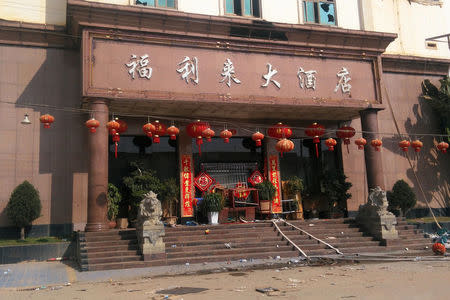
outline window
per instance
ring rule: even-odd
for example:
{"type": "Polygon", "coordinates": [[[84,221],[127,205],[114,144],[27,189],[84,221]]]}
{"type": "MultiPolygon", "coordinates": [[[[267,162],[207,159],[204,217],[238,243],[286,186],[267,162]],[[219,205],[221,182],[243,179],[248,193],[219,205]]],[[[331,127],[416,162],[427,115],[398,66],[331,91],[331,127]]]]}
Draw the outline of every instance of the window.
{"type": "Polygon", "coordinates": [[[261,16],[260,11],[260,0],[225,0],[225,13],[227,14],[231,14],[243,16],[257,17],[258,18],[261,16]]]}
{"type": "Polygon", "coordinates": [[[314,23],[326,25],[336,25],[336,17],[335,4],[335,0],[306,0],[303,2],[304,14],[304,18],[305,22],[310,23],[314,23]]]}
{"type": "Polygon", "coordinates": [[[175,0],[136,0],[136,5],[140,5],[153,7],[168,8],[176,8],[175,4],[176,6],[175,0]]]}

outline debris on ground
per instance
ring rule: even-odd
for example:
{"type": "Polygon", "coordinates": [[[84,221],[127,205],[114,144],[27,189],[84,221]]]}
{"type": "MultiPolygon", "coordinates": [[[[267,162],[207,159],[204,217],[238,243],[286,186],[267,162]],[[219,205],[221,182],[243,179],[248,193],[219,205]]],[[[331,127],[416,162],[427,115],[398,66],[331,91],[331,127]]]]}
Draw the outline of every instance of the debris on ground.
{"type": "Polygon", "coordinates": [[[272,287],[268,287],[266,288],[257,288],[255,289],[256,291],[264,294],[269,295],[274,292],[278,292],[280,290],[272,287]]]}
{"type": "Polygon", "coordinates": [[[224,243],[224,244],[227,249],[231,249],[232,248],[231,243],[232,242],[228,243],[224,243]]]}

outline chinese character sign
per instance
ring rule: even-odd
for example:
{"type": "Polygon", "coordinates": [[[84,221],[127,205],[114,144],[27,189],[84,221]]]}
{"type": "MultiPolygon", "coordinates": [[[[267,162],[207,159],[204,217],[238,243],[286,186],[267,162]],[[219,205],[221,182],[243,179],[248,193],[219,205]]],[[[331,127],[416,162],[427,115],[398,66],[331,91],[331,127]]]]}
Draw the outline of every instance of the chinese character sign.
{"type": "Polygon", "coordinates": [[[149,67],[149,63],[148,54],[141,55],[139,60],[136,55],[132,53],[130,62],[125,64],[129,69],[128,72],[133,80],[134,78],[135,80],[135,75],[137,71],[139,77],[142,78],[150,79],[151,78],[153,69],[149,67]]]}
{"type": "Polygon", "coordinates": [[[181,78],[188,84],[190,79],[193,83],[198,84],[199,82],[198,65],[198,61],[197,57],[193,57],[192,61],[187,55],[186,57],[177,65],[181,67],[176,71],[181,74],[181,78]]]}
{"type": "Polygon", "coordinates": [[[181,195],[182,199],[182,217],[193,217],[193,209],[192,204],[193,206],[192,187],[192,178],[191,169],[192,171],[191,162],[191,155],[182,155],[181,163],[182,163],[181,177],[182,177],[181,195]]]}
{"type": "Polygon", "coordinates": [[[231,87],[231,83],[232,81],[236,83],[236,84],[240,84],[241,82],[235,75],[235,71],[234,66],[232,62],[229,58],[227,58],[224,64],[224,66],[221,75],[224,78],[219,82],[221,83],[226,82],[227,87],[231,87]]]}
{"type": "Polygon", "coordinates": [[[269,171],[268,169],[269,181],[275,186],[276,190],[276,193],[272,203],[272,213],[280,213],[282,212],[281,201],[281,192],[279,178],[278,173],[278,156],[276,155],[270,155],[269,158],[269,171]]]}
{"type": "Polygon", "coordinates": [[[314,75],[318,72],[314,70],[305,71],[302,67],[300,67],[297,74],[299,81],[300,88],[305,89],[311,89],[315,90],[316,88],[316,75],[314,75]]]}
{"type": "Polygon", "coordinates": [[[342,68],[337,74],[337,76],[339,79],[338,83],[334,91],[335,92],[337,92],[339,88],[340,86],[343,94],[352,92],[351,91],[351,87],[352,87],[349,82],[351,79],[352,78],[348,75],[350,74],[346,67],[342,67],[342,68]]]}
{"type": "Polygon", "coordinates": [[[272,78],[279,72],[275,69],[272,69],[272,65],[269,63],[267,63],[268,71],[268,73],[262,76],[262,77],[267,81],[260,86],[263,87],[268,87],[269,83],[271,82],[279,89],[281,88],[281,84],[277,81],[273,79],[272,78]]]}

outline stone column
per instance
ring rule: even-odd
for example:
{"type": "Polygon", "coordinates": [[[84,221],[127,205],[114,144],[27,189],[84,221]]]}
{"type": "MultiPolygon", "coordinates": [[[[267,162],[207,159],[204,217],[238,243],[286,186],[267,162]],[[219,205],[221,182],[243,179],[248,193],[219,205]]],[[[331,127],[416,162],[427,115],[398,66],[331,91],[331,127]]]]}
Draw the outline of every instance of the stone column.
{"type": "Polygon", "coordinates": [[[108,131],[105,124],[109,121],[109,112],[106,100],[102,99],[91,99],[89,104],[94,116],[100,123],[95,133],[88,133],[89,166],[88,185],[88,209],[86,231],[101,231],[109,229],[107,219],[107,200],[108,178],[108,131]]]}
{"type": "Polygon", "coordinates": [[[368,185],[369,190],[378,186],[382,189],[385,189],[383,172],[381,152],[377,151],[370,145],[370,141],[378,137],[374,133],[378,132],[378,128],[377,109],[368,109],[360,112],[361,117],[362,131],[371,133],[363,133],[363,137],[366,139],[368,144],[365,148],[364,152],[365,156],[366,170],[368,185]]]}

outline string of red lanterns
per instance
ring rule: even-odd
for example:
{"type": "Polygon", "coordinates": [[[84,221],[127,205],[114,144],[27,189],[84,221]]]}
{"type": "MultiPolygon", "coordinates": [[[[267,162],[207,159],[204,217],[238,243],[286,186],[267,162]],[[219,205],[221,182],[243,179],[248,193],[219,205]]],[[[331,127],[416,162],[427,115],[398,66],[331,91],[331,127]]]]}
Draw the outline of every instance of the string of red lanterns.
{"type": "Polygon", "coordinates": [[[168,133],[171,140],[176,140],[176,138],[179,133],[179,129],[173,125],[172,125],[168,128],[167,129],[167,135],[168,133]]]}
{"type": "Polygon", "coordinates": [[[212,137],[214,137],[215,133],[212,129],[208,127],[209,128],[205,129],[202,133],[202,136],[207,140],[205,141],[210,142],[212,141],[212,137]]]}
{"type": "Polygon", "coordinates": [[[314,123],[308,127],[305,131],[306,135],[313,138],[313,143],[315,144],[316,152],[316,156],[318,159],[319,155],[318,148],[318,143],[320,143],[320,136],[322,136],[325,132],[325,128],[324,126],[317,123],[314,123]]]}
{"type": "Polygon", "coordinates": [[[334,151],[334,147],[337,145],[337,141],[336,140],[332,138],[328,138],[325,142],[326,146],[327,146],[329,151],[334,151]]]}
{"type": "Polygon", "coordinates": [[[91,133],[95,133],[97,128],[100,126],[100,122],[93,117],[92,118],[86,121],[85,124],[88,129],[89,127],[89,129],[91,133]]]}
{"type": "Polygon", "coordinates": [[[43,114],[45,115],[40,116],[40,121],[44,126],[45,129],[49,129],[51,126],[51,125],[55,120],[55,119],[52,115],[48,114],[43,114]]]}
{"type": "Polygon", "coordinates": [[[112,137],[112,139],[115,145],[115,158],[117,158],[118,142],[120,141],[120,137],[118,132],[119,128],[120,130],[121,124],[115,120],[114,119],[114,118],[106,124],[106,126],[108,129],[108,130],[112,137]]]}
{"type": "Polygon", "coordinates": [[[224,143],[229,143],[229,140],[232,136],[233,135],[232,132],[227,129],[223,130],[220,134],[220,136],[224,141],[224,143]]]}
{"type": "Polygon", "coordinates": [[[278,152],[280,152],[281,157],[283,157],[283,153],[289,152],[293,150],[295,146],[293,142],[290,140],[286,138],[282,138],[277,142],[275,147],[278,152]]]}
{"type": "Polygon", "coordinates": [[[191,123],[186,126],[186,130],[189,136],[196,139],[196,143],[198,147],[199,151],[199,155],[201,156],[201,146],[203,143],[203,136],[202,134],[204,130],[210,127],[208,122],[202,122],[199,120],[196,121],[191,123]]]}
{"type": "Polygon", "coordinates": [[[356,131],[353,127],[347,126],[342,126],[344,127],[340,127],[336,132],[337,137],[341,139],[343,139],[344,143],[345,144],[347,148],[347,152],[349,153],[349,149],[348,145],[350,144],[350,137],[351,139],[354,135],[355,136],[356,131]]]}
{"type": "Polygon", "coordinates": [[[263,140],[265,136],[260,132],[258,131],[252,135],[252,140],[256,142],[255,143],[256,147],[260,147],[262,144],[262,140],[263,140]]]}

